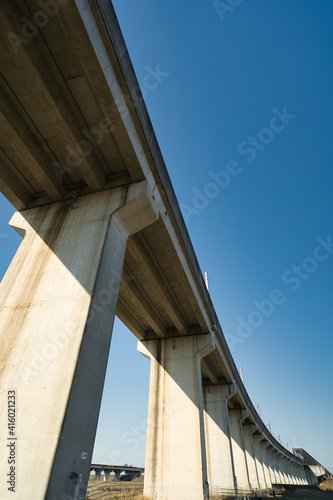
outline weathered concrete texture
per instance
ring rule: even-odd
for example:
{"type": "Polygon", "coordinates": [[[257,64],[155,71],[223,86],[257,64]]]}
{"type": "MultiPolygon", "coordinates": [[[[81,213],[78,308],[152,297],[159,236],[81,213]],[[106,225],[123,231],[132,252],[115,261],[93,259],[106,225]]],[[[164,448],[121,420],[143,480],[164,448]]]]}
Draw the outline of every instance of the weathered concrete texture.
{"type": "Polygon", "coordinates": [[[272,484],[268,462],[267,454],[266,450],[267,446],[267,441],[261,441],[260,445],[261,449],[261,454],[263,467],[265,480],[266,486],[266,488],[271,488],[272,484]]]}
{"type": "MultiPolygon", "coordinates": [[[[157,215],[149,204],[145,183],[139,183],[128,189],[122,188],[81,197],[74,202],[71,209],[65,201],[25,211],[13,217],[12,224],[24,238],[1,284],[0,301],[1,329],[0,392],[4,394],[14,387],[17,395],[18,472],[16,498],[51,499],[74,494],[74,481],[69,478],[72,471],[83,474],[83,484],[88,480],[92,451],[100,405],[127,238],[135,228],[123,226],[122,208],[133,211],[133,215],[141,213],[140,227],[155,220],[157,215]],[[83,452],[87,453],[86,458],[80,458],[83,452]]],[[[0,498],[8,498],[6,475],[8,469],[4,431],[1,435],[0,482],[0,498]]],[[[6,398],[1,398],[0,417],[0,428],[6,429],[6,398]]]]}
{"type": "Polygon", "coordinates": [[[242,438],[241,420],[242,416],[241,414],[241,410],[233,409],[228,409],[229,416],[230,432],[232,444],[232,451],[234,460],[235,468],[235,473],[237,480],[237,484],[238,488],[246,489],[250,488],[248,476],[246,459],[244,449],[243,436],[242,438]]]}
{"type": "Polygon", "coordinates": [[[252,434],[253,445],[255,454],[256,465],[258,473],[260,488],[263,489],[267,488],[266,480],[264,470],[262,457],[261,450],[261,442],[262,436],[257,434],[252,434]]]}
{"type": "Polygon", "coordinates": [[[201,416],[203,412],[200,361],[201,356],[213,349],[211,335],[192,336],[144,341],[138,343],[138,349],[142,354],[151,359],[151,368],[147,436],[145,468],[145,496],[160,500],[203,500],[207,492],[207,477],[206,458],[203,454],[205,437],[204,435],[201,416]]]}
{"type": "Polygon", "coordinates": [[[231,387],[228,383],[223,385],[210,385],[204,387],[204,406],[206,445],[207,457],[208,481],[211,489],[220,488],[234,488],[234,480],[233,459],[230,448],[229,427],[227,405],[227,399],[230,394],[231,387]]]}
{"type": "Polygon", "coordinates": [[[272,453],[273,449],[273,448],[269,443],[268,446],[266,448],[266,453],[267,461],[269,469],[270,477],[272,485],[273,484],[277,484],[276,473],[275,467],[274,464],[274,458],[272,453]]]}
{"type": "Polygon", "coordinates": [[[249,478],[250,487],[253,489],[260,489],[261,487],[259,481],[254,450],[253,446],[252,435],[253,429],[256,427],[252,424],[247,424],[242,424],[243,428],[243,437],[247,463],[249,478]]]}

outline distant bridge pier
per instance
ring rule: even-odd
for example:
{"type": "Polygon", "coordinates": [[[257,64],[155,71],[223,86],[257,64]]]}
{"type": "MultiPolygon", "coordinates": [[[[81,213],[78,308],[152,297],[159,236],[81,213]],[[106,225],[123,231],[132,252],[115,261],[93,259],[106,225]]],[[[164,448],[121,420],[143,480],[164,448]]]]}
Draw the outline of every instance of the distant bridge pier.
{"type": "Polygon", "coordinates": [[[95,470],[95,481],[101,481],[101,473],[102,471],[98,469],[99,470],[95,470]]]}
{"type": "Polygon", "coordinates": [[[289,484],[289,483],[286,471],[286,466],[285,461],[283,455],[280,454],[279,458],[280,462],[280,467],[282,478],[282,484],[289,484]]]}
{"type": "Polygon", "coordinates": [[[272,484],[278,484],[281,482],[280,481],[277,468],[276,465],[275,455],[275,451],[273,446],[269,446],[267,449],[267,453],[269,454],[270,465],[272,473],[271,476],[272,484]]]}
{"type": "Polygon", "coordinates": [[[145,495],[152,498],[186,500],[192,498],[202,500],[208,497],[208,482],[206,456],[201,371],[201,360],[213,350],[211,335],[208,334],[155,340],[146,340],[138,343],[138,350],[151,360],[151,368],[145,470],[145,495]]]}
{"type": "Polygon", "coordinates": [[[272,484],[270,472],[268,463],[267,450],[267,446],[268,442],[264,436],[261,437],[260,445],[262,462],[263,469],[265,481],[266,488],[268,489],[272,488],[272,484]]]}
{"type": "Polygon", "coordinates": [[[266,462],[268,470],[269,478],[271,486],[276,483],[272,461],[272,450],[273,448],[270,442],[265,441],[264,445],[265,447],[265,452],[266,462]]]}
{"type": "MultiPolygon", "coordinates": [[[[63,495],[73,496],[75,486],[71,471],[83,476],[82,485],[88,481],[93,447],[97,424],[127,241],[128,237],[156,220],[157,214],[147,190],[146,182],[79,197],[71,208],[65,201],[26,210],[13,216],[11,224],[24,238],[1,284],[1,319],[0,334],[3,364],[0,389],[6,390],[15,389],[19,403],[19,414],[24,416],[19,422],[20,479],[17,484],[17,498],[25,498],[27,489],[31,498],[59,498],[63,495]],[[39,468],[40,480],[35,480],[36,463],[39,468]]],[[[8,496],[7,485],[4,481],[0,486],[0,497],[8,496]]]]}
{"type": "Polygon", "coordinates": [[[289,470],[289,460],[287,458],[283,457],[282,456],[282,460],[284,465],[284,471],[286,480],[286,484],[292,484],[292,482],[289,470]]]}
{"type": "Polygon", "coordinates": [[[104,470],[104,481],[107,482],[109,481],[110,475],[111,472],[107,470],[104,470]]]}
{"type": "Polygon", "coordinates": [[[260,489],[264,489],[267,488],[267,485],[265,476],[261,450],[261,435],[258,431],[256,427],[255,428],[254,432],[252,432],[252,438],[255,455],[256,465],[258,474],[258,478],[260,486],[260,489]]]}
{"type": "Polygon", "coordinates": [[[233,458],[235,466],[235,474],[237,478],[237,484],[238,488],[243,489],[250,489],[250,483],[246,458],[245,454],[241,420],[242,416],[240,409],[233,409],[228,407],[229,422],[230,428],[230,432],[232,443],[232,448],[233,458]]]}
{"type": "Polygon", "coordinates": [[[280,457],[280,453],[278,450],[274,450],[273,455],[274,453],[275,461],[275,465],[277,473],[277,480],[278,478],[277,484],[283,484],[285,483],[281,468],[280,457]]]}
{"type": "Polygon", "coordinates": [[[251,489],[260,489],[260,485],[257,467],[255,454],[253,445],[252,434],[255,428],[255,426],[249,419],[247,414],[246,416],[242,418],[242,429],[246,456],[249,476],[249,481],[251,489]]]}
{"type": "Polygon", "coordinates": [[[115,480],[116,482],[120,482],[121,470],[117,470],[113,471],[115,472],[115,480]]]}

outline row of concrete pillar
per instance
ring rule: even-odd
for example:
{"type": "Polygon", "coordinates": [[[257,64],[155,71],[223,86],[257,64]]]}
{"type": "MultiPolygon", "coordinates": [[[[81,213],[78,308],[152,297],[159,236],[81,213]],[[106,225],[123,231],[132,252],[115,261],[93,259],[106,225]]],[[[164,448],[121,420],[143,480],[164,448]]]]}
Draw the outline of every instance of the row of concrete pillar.
{"type": "MultiPolygon", "coordinates": [[[[96,481],[100,481],[101,479],[102,470],[101,469],[97,469],[96,471],[95,469],[95,479],[96,481]]],[[[105,482],[109,481],[109,480],[111,472],[112,471],[104,470],[104,480],[105,482]]],[[[121,481],[120,480],[121,472],[123,471],[118,470],[113,472],[115,473],[115,478],[114,480],[117,482],[121,481]]]]}
{"type": "Polygon", "coordinates": [[[264,435],[247,410],[237,403],[237,394],[234,383],[202,384],[201,363],[202,359],[211,354],[217,347],[212,339],[212,335],[199,335],[184,337],[144,341],[139,343],[138,350],[151,360],[151,370],[145,474],[145,495],[160,500],[170,500],[176,498],[182,500],[205,499],[216,492],[226,489],[262,490],[271,488],[273,484],[307,484],[306,471],[301,461],[284,453],[282,448],[276,447],[264,435]]]}

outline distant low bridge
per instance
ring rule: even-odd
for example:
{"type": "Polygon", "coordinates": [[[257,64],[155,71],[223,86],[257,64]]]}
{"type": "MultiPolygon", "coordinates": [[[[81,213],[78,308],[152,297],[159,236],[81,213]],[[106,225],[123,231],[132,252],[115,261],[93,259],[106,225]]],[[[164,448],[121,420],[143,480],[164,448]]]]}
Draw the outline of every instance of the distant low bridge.
{"type": "Polygon", "coordinates": [[[90,469],[91,472],[94,471],[96,481],[101,480],[101,475],[104,471],[104,481],[108,481],[111,473],[114,472],[115,474],[115,481],[120,481],[120,477],[123,472],[128,476],[132,475],[133,477],[137,476],[137,477],[144,473],[144,468],[125,465],[124,466],[114,465],[91,464],[90,469]]]}

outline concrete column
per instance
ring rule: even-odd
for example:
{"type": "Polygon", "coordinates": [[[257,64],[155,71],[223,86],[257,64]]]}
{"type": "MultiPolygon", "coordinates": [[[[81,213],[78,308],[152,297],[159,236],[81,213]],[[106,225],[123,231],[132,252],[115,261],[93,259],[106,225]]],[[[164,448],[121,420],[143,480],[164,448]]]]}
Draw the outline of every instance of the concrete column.
{"type": "Polygon", "coordinates": [[[235,487],[234,476],[235,476],[232,449],[229,436],[229,425],[227,405],[227,399],[233,391],[233,385],[227,384],[221,385],[209,385],[203,387],[204,401],[204,413],[208,478],[211,494],[217,491],[221,488],[232,489],[235,487]]]}
{"type": "Polygon", "coordinates": [[[287,458],[285,458],[286,469],[287,477],[289,481],[289,484],[294,484],[293,481],[291,467],[291,463],[289,459],[287,458]]]}
{"type": "Polygon", "coordinates": [[[275,468],[274,463],[274,458],[272,453],[273,449],[273,446],[269,444],[268,444],[266,448],[266,453],[268,466],[269,468],[271,481],[272,485],[277,483],[275,468]]]}
{"type": "Polygon", "coordinates": [[[103,472],[99,469],[97,470],[95,470],[95,481],[101,481],[101,472],[103,472]]]}
{"type": "Polygon", "coordinates": [[[312,474],[310,469],[308,466],[304,466],[303,473],[303,478],[304,484],[312,485],[317,483],[313,480],[315,478],[314,474],[312,474]]]}
{"type": "Polygon", "coordinates": [[[295,474],[296,484],[300,484],[300,483],[299,470],[300,472],[299,466],[298,464],[295,464],[295,474]]]}
{"type": "Polygon", "coordinates": [[[237,478],[237,484],[238,488],[245,489],[250,489],[249,477],[246,458],[244,448],[244,444],[243,440],[241,419],[242,417],[241,410],[232,409],[228,408],[230,428],[230,433],[232,442],[232,446],[235,468],[235,474],[237,478]]]}
{"type": "Polygon", "coordinates": [[[263,465],[261,449],[261,442],[262,436],[261,434],[253,433],[252,436],[254,450],[256,463],[258,474],[260,489],[266,489],[267,487],[264,470],[263,465]]]}
{"type": "Polygon", "coordinates": [[[272,454],[272,458],[274,470],[275,474],[276,484],[282,484],[282,480],[281,476],[279,463],[278,459],[279,453],[276,449],[273,449],[272,454]]]}
{"type": "Polygon", "coordinates": [[[297,484],[296,478],[295,465],[293,461],[290,461],[290,472],[292,483],[293,484],[297,484]]]}
{"type": "MultiPolygon", "coordinates": [[[[150,203],[151,197],[146,191],[146,182],[80,197],[71,204],[59,202],[14,214],[11,224],[24,238],[1,284],[0,293],[0,327],[1,361],[0,394],[15,389],[18,407],[17,433],[18,437],[19,475],[16,493],[17,498],[40,498],[46,499],[74,496],[75,482],[70,477],[71,471],[83,475],[80,494],[84,495],[89,476],[91,459],[103,387],[127,239],[129,235],[155,220],[157,216],[150,203]]],[[[7,461],[4,445],[0,443],[0,497],[7,498],[8,493],[6,481],[7,461]]],[[[4,421],[6,398],[0,398],[0,428],[6,428],[4,421]]]]}
{"type": "Polygon", "coordinates": [[[288,477],[286,461],[284,456],[282,456],[281,459],[282,468],[284,480],[284,484],[290,484],[289,475],[288,477]]]}
{"type": "Polygon", "coordinates": [[[105,469],[104,474],[104,481],[107,482],[109,481],[110,475],[110,471],[106,471],[105,469]]]}
{"type": "Polygon", "coordinates": [[[115,480],[116,482],[120,482],[120,480],[121,472],[123,471],[117,470],[115,472],[115,480]]]}
{"type": "Polygon", "coordinates": [[[301,484],[300,470],[300,466],[298,464],[296,467],[297,471],[296,474],[297,484],[301,484]]]}
{"type": "Polygon", "coordinates": [[[243,420],[242,424],[243,428],[243,432],[244,446],[247,463],[249,478],[250,488],[254,490],[260,489],[260,486],[258,474],[254,450],[252,437],[252,433],[256,426],[252,423],[246,423],[246,420],[243,420]]]}
{"type": "Polygon", "coordinates": [[[279,453],[277,458],[278,462],[278,465],[280,474],[281,484],[287,484],[286,479],[285,471],[284,466],[284,462],[283,462],[281,454],[279,453]]]}
{"type": "Polygon", "coordinates": [[[293,484],[292,478],[291,475],[290,467],[290,463],[289,459],[285,457],[284,459],[285,465],[286,474],[287,478],[288,484],[293,484]]]}
{"type": "Polygon", "coordinates": [[[266,440],[262,440],[260,444],[261,448],[261,452],[262,462],[264,473],[265,478],[266,488],[270,489],[272,487],[272,483],[269,466],[268,462],[267,451],[268,442],[266,440]]]}
{"type": "Polygon", "coordinates": [[[151,359],[151,367],[146,451],[144,492],[146,496],[159,500],[187,500],[208,498],[209,493],[208,486],[204,424],[201,367],[201,359],[215,348],[213,344],[212,334],[143,341],[138,343],[138,349],[142,354],[151,359]]]}
{"type": "Polygon", "coordinates": [[[281,482],[278,465],[277,462],[277,450],[273,448],[272,452],[271,452],[273,468],[274,470],[275,480],[275,484],[281,484],[281,482]]]}

